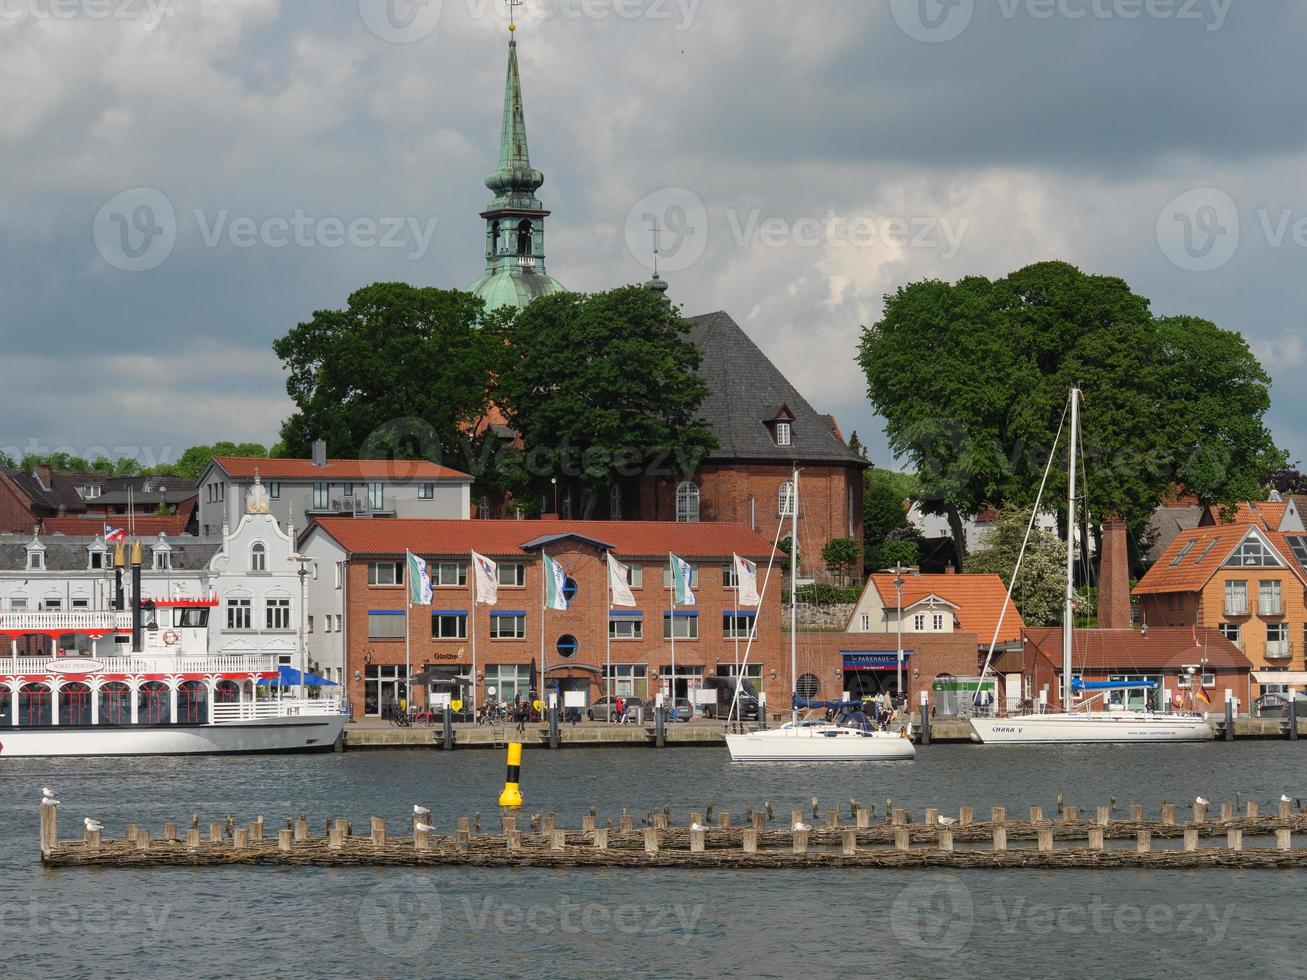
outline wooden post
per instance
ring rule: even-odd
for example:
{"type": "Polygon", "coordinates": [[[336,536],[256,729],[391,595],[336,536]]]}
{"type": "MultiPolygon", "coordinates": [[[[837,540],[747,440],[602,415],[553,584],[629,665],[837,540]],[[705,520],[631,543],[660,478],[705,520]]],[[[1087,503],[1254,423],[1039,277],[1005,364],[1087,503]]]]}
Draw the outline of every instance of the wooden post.
{"type": "MultiPolygon", "coordinates": [[[[457,832],[470,834],[471,830],[471,822],[469,817],[459,817],[457,820],[457,832]]],[[[552,829],[552,824],[545,827],[545,831],[552,829]]]]}
{"type": "Polygon", "coordinates": [[[1064,823],[1074,823],[1077,819],[1077,807],[1069,805],[1063,805],[1062,818],[1064,823]]]}
{"type": "Polygon", "coordinates": [[[1278,804],[1278,815],[1280,819],[1285,820],[1289,819],[1291,816],[1291,802],[1282,799],[1278,804]]]}
{"type": "Polygon", "coordinates": [[[991,821],[996,824],[1001,824],[1005,822],[1006,818],[1006,811],[1005,807],[998,806],[992,808],[991,821]]]}
{"type": "Polygon", "coordinates": [[[1134,804],[1131,807],[1131,821],[1137,824],[1143,822],[1144,817],[1142,805],[1134,804]]]}
{"type": "Polygon", "coordinates": [[[1111,810],[1109,806],[1105,805],[1100,805],[1097,807],[1096,822],[1100,827],[1106,827],[1110,825],[1111,821],[1111,810]]]}
{"type": "Polygon", "coordinates": [[[233,849],[244,848],[248,846],[248,831],[244,828],[238,828],[234,830],[232,843],[233,849]]]}
{"type": "Polygon", "coordinates": [[[939,809],[935,808],[926,808],[924,817],[925,825],[931,828],[938,826],[939,809]]]}
{"type": "Polygon", "coordinates": [[[646,828],[644,831],[644,849],[647,855],[657,855],[659,850],[659,831],[655,828],[646,828]]]}
{"type": "Polygon", "coordinates": [[[505,840],[506,846],[509,851],[517,851],[521,850],[521,834],[516,829],[505,833],[505,840]]]}
{"type": "Polygon", "coordinates": [[[470,848],[471,840],[471,836],[470,832],[464,831],[457,831],[455,835],[455,844],[457,848],[465,852],[470,848]]]}
{"type": "Polygon", "coordinates": [[[1039,852],[1051,852],[1054,848],[1053,833],[1051,828],[1039,828],[1037,832],[1037,844],[1039,852]]]}
{"type": "Polygon", "coordinates": [[[895,839],[895,849],[898,851],[909,851],[911,844],[910,830],[904,828],[899,828],[894,831],[895,839]]]}
{"type": "Polygon", "coordinates": [[[517,828],[516,817],[511,815],[504,815],[501,817],[502,829],[505,834],[515,831],[517,828]]]}
{"type": "Polygon", "coordinates": [[[719,829],[729,829],[732,825],[732,814],[728,811],[722,811],[718,817],[718,825],[719,829]]]}
{"type": "Polygon", "coordinates": [[[386,835],[385,822],[383,818],[371,817],[370,835],[372,844],[379,847],[386,845],[386,835]]]}
{"type": "Polygon", "coordinates": [[[1183,847],[1185,852],[1194,852],[1198,850],[1199,844],[1199,830],[1195,827],[1188,827],[1184,829],[1184,842],[1183,847]]]}
{"type": "Polygon", "coordinates": [[[974,822],[974,811],[973,807],[961,807],[959,813],[959,825],[964,827],[969,826],[974,822]]]}
{"type": "Polygon", "coordinates": [[[210,843],[220,843],[224,837],[224,825],[220,822],[210,822],[210,828],[209,839],[210,843]]]}
{"type": "Polygon", "coordinates": [[[793,836],[792,851],[796,854],[806,854],[808,849],[809,835],[809,831],[794,831],[793,836]]]}
{"type": "Polygon", "coordinates": [[[609,837],[609,831],[607,827],[596,828],[593,833],[593,845],[596,850],[604,851],[608,849],[609,837]]]}
{"type": "Polygon", "coordinates": [[[1044,819],[1042,806],[1031,805],[1029,809],[1029,818],[1030,822],[1036,824],[1041,823],[1044,819]]]}
{"type": "Polygon", "coordinates": [[[857,837],[856,830],[844,830],[842,834],[842,852],[843,856],[852,856],[856,853],[857,837]]]}
{"type": "Polygon", "coordinates": [[[792,829],[799,824],[804,822],[805,811],[801,810],[793,810],[792,812],[790,825],[792,829]]]}
{"type": "Polygon", "coordinates": [[[633,831],[633,821],[632,816],[628,813],[624,812],[620,818],[619,829],[621,833],[629,833],[633,831]]]}
{"type": "Polygon", "coordinates": [[[954,836],[952,830],[942,829],[937,832],[937,845],[940,850],[950,853],[954,851],[954,836]]]}
{"type": "Polygon", "coordinates": [[[188,828],[186,835],[186,847],[193,849],[198,849],[200,845],[200,833],[199,828],[188,828]]]}
{"type": "Polygon", "coordinates": [[[295,821],[294,832],[294,840],[297,842],[307,842],[309,835],[309,825],[307,819],[299,819],[295,821]]]}
{"type": "Polygon", "coordinates": [[[749,854],[757,853],[758,831],[751,828],[743,831],[742,838],[742,848],[744,853],[749,854]]]}
{"type": "MultiPolygon", "coordinates": [[[[703,813],[692,811],[689,816],[689,824],[692,825],[697,823],[702,825],[703,821],[703,813]]],[[[585,830],[584,817],[583,822],[582,829],[585,830]]]]}
{"type": "Polygon", "coordinates": [[[1259,803],[1252,801],[1248,801],[1247,806],[1247,817],[1250,819],[1256,819],[1259,817],[1260,811],[1259,803]]]}
{"type": "Polygon", "coordinates": [[[96,830],[87,830],[85,836],[86,847],[90,850],[100,850],[102,843],[102,831],[96,830]]]}
{"type": "Polygon", "coordinates": [[[1162,804],[1161,813],[1161,823],[1165,826],[1174,826],[1175,822],[1175,804],[1162,804]]]}
{"type": "Polygon", "coordinates": [[[904,810],[896,808],[892,811],[891,818],[891,824],[896,827],[903,826],[906,821],[905,819],[906,815],[904,810]]]}
{"type": "Polygon", "coordinates": [[[762,832],[765,827],[765,814],[760,811],[756,811],[752,814],[751,825],[751,829],[756,833],[762,832]]]}
{"type": "Polygon", "coordinates": [[[1102,852],[1105,846],[1104,839],[1105,835],[1104,828],[1096,825],[1088,830],[1088,848],[1093,851],[1102,852]]]}
{"type": "Polygon", "coordinates": [[[1228,822],[1233,819],[1234,811],[1233,804],[1226,802],[1221,804],[1221,818],[1222,822],[1228,822]]]}
{"type": "Polygon", "coordinates": [[[414,829],[414,845],[415,851],[422,852],[427,852],[430,848],[430,832],[424,829],[414,829]]]}
{"type": "Polygon", "coordinates": [[[40,843],[42,854],[49,855],[57,843],[57,806],[42,803],[40,809],[40,843]]]}
{"type": "Polygon", "coordinates": [[[546,832],[550,832],[557,827],[557,817],[555,812],[550,812],[543,818],[542,829],[546,832]]]}
{"type": "Polygon", "coordinates": [[[582,817],[581,826],[581,832],[592,832],[595,830],[596,822],[595,815],[587,814],[582,817]]]}
{"type": "Polygon", "coordinates": [[[1284,851],[1288,851],[1292,849],[1292,830],[1289,828],[1277,828],[1275,832],[1276,836],[1276,846],[1278,850],[1284,851]]]}
{"type": "Polygon", "coordinates": [[[284,828],[279,830],[278,835],[278,846],[280,851],[285,852],[291,851],[293,846],[293,831],[289,829],[284,828]]]}
{"type": "Polygon", "coordinates": [[[1227,833],[1227,847],[1231,850],[1238,851],[1242,851],[1242,830],[1236,829],[1229,829],[1227,833]]]}
{"type": "Polygon", "coordinates": [[[259,817],[251,823],[250,830],[250,838],[253,843],[261,843],[263,839],[265,823],[263,817],[259,817]]]}
{"type": "Polygon", "coordinates": [[[344,820],[336,820],[328,829],[328,847],[332,850],[338,850],[343,847],[344,839],[344,820]]]}
{"type": "Polygon", "coordinates": [[[653,829],[658,830],[664,830],[668,829],[668,819],[667,814],[662,811],[656,811],[653,818],[654,824],[653,829]]]}
{"type": "Polygon", "coordinates": [[[130,843],[134,842],[136,838],[137,826],[135,823],[128,823],[125,828],[124,835],[124,840],[130,843]]]}
{"type": "Polygon", "coordinates": [[[993,843],[993,850],[996,852],[1005,852],[1007,849],[1007,831],[1005,826],[1001,824],[995,824],[992,829],[993,843]]]}
{"type": "Polygon", "coordinates": [[[1140,854],[1150,853],[1151,849],[1151,832],[1146,830],[1138,830],[1136,837],[1136,852],[1140,854]]]}
{"type": "Polygon", "coordinates": [[[870,826],[870,812],[864,808],[858,808],[855,817],[856,829],[868,829],[870,826]]]}
{"type": "Polygon", "coordinates": [[[834,829],[838,828],[839,822],[839,810],[832,810],[827,812],[826,819],[826,829],[834,829]]]}
{"type": "Polygon", "coordinates": [[[1195,802],[1194,807],[1194,813],[1193,824],[1203,824],[1205,820],[1207,808],[1208,804],[1195,802]]]}
{"type": "Polygon", "coordinates": [[[163,829],[163,839],[170,842],[177,840],[177,826],[176,822],[165,822],[163,829]]]}
{"type": "Polygon", "coordinates": [[[705,839],[705,832],[701,830],[692,830],[690,833],[690,849],[691,853],[702,853],[704,849],[705,839]]]}
{"type": "Polygon", "coordinates": [[[565,849],[566,845],[566,834],[564,830],[555,829],[549,832],[551,849],[557,851],[561,851],[565,849]]]}

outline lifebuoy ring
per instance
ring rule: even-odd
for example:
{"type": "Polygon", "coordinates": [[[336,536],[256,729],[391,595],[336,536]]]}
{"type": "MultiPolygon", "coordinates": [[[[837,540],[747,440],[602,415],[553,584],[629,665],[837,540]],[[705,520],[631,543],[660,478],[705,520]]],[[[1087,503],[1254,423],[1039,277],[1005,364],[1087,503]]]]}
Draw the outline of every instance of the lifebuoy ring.
{"type": "Polygon", "coordinates": [[[167,630],[162,633],[161,638],[163,643],[168,646],[171,646],[175,644],[180,640],[180,636],[178,632],[174,630],[167,630]]]}

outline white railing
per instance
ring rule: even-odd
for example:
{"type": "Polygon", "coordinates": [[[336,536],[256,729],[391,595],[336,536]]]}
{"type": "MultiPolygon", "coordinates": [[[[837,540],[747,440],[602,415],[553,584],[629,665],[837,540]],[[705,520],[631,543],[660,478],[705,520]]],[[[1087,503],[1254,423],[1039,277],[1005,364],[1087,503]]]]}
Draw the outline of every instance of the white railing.
{"type": "Polygon", "coordinates": [[[34,675],[59,672],[49,670],[51,665],[58,666],[60,660],[92,660],[104,666],[96,674],[124,675],[198,673],[208,674],[229,673],[245,674],[274,672],[277,668],[276,657],[272,655],[230,655],[205,657],[151,656],[119,657],[96,657],[92,656],[67,658],[37,657],[4,657],[0,651],[0,673],[7,674],[34,675]]]}
{"type": "Polygon", "coordinates": [[[300,716],[326,716],[342,714],[342,702],[337,698],[309,699],[277,699],[273,698],[235,703],[213,704],[213,716],[215,723],[220,723],[300,716]]]}
{"type": "Polygon", "coordinates": [[[1287,659],[1291,657],[1291,650],[1290,641],[1285,640],[1281,641],[1267,641],[1265,655],[1267,659],[1287,659]]]}
{"type": "Polygon", "coordinates": [[[1249,615],[1249,606],[1247,597],[1233,597],[1227,595],[1225,602],[1225,615],[1228,617],[1244,617],[1249,615]]]}
{"type": "Polygon", "coordinates": [[[132,614],[128,611],[98,610],[94,611],[20,611],[0,612],[0,630],[8,631],[28,629],[33,630],[64,630],[71,633],[128,630],[132,629],[132,614]]]}
{"type": "Polygon", "coordinates": [[[1259,601],[1259,615],[1265,617],[1278,617],[1284,614],[1283,602],[1277,598],[1264,598],[1259,601]]]}

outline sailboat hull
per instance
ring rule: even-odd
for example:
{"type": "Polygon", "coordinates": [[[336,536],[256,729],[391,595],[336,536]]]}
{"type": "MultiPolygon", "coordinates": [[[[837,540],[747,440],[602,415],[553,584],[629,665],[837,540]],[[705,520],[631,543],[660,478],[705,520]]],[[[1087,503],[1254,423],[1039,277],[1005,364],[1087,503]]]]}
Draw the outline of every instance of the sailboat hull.
{"type": "Polygon", "coordinates": [[[1088,712],[1075,714],[1054,713],[993,718],[971,718],[971,740],[987,744],[1051,744],[1191,742],[1209,741],[1214,738],[1213,730],[1202,717],[1195,715],[1170,715],[1139,712],[1088,712]]]}
{"type": "Polygon", "coordinates": [[[890,732],[870,732],[830,725],[775,729],[739,734],[726,734],[725,738],[733,760],[739,762],[912,761],[915,757],[915,747],[910,739],[890,732]]]}

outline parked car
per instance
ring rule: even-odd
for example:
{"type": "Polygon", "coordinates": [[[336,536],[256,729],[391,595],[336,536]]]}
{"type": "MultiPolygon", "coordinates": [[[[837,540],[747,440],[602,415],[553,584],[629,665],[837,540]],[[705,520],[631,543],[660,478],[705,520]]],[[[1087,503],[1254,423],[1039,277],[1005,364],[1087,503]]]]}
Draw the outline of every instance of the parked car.
{"type": "MultiPolygon", "coordinates": [[[[734,708],[735,716],[742,720],[757,720],[759,716],[759,702],[757,698],[742,692],[734,708]]],[[[718,718],[725,720],[732,716],[732,706],[731,701],[715,705],[709,704],[702,707],[704,718],[718,718]]]]}
{"type": "MultiPolygon", "coordinates": [[[[589,720],[613,721],[616,717],[616,703],[620,696],[603,696],[589,706],[586,713],[589,720]]],[[[639,721],[643,706],[638,699],[631,697],[623,697],[627,710],[626,714],[628,721],[639,721]]]]}

